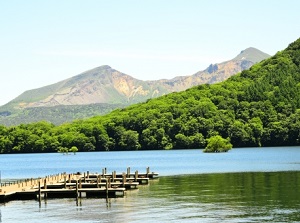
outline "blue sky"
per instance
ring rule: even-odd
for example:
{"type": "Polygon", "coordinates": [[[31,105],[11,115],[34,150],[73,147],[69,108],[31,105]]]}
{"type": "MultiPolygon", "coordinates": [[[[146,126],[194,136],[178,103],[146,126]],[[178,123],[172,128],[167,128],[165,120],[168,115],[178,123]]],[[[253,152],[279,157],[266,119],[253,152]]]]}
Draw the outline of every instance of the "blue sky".
{"type": "Polygon", "coordinates": [[[241,51],[249,47],[255,47],[272,55],[300,37],[300,0],[278,0],[274,1],[262,0],[206,0],[67,0],[0,0],[0,66],[1,70],[0,83],[0,105],[5,104],[25,91],[54,83],[101,65],[109,65],[115,69],[141,80],[150,80],[175,77],[181,75],[190,75],[204,69],[212,63],[216,63],[231,59],[241,51]]]}

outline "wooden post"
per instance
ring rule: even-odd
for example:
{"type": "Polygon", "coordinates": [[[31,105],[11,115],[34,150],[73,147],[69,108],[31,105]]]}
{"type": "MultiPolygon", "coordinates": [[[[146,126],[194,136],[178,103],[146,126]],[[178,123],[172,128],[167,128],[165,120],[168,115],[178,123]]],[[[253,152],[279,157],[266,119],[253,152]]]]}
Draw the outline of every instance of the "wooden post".
{"type": "Polygon", "coordinates": [[[127,176],[129,179],[130,175],[130,167],[128,167],[127,170],[127,176]]]}
{"type": "Polygon", "coordinates": [[[41,202],[41,184],[39,180],[38,185],[38,190],[39,202],[41,202]]]}
{"type": "Polygon", "coordinates": [[[78,180],[76,180],[76,199],[78,199],[78,180]]]}
{"type": "Polygon", "coordinates": [[[89,171],[87,171],[87,178],[89,178],[89,171]]]}
{"type": "Polygon", "coordinates": [[[106,196],[108,196],[108,179],[106,179],[106,196]]]}
{"type": "Polygon", "coordinates": [[[147,178],[150,172],[150,168],[148,167],[147,166],[146,172],[146,176],[147,178]]]}
{"type": "Polygon", "coordinates": [[[97,188],[99,188],[99,176],[101,175],[98,175],[97,178],[97,188]]]}
{"type": "Polygon", "coordinates": [[[113,171],[112,174],[112,182],[115,182],[115,176],[113,171]]]}
{"type": "Polygon", "coordinates": [[[108,177],[108,187],[111,188],[111,179],[112,178],[108,177]]]}
{"type": "Polygon", "coordinates": [[[86,182],[86,175],[84,171],[84,182],[86,182]]]}
{"type": "MultiPolygon", "coordinates": [[[[47,189],[47,179],[45,177],[44,182],[44,189],[47,189]]],[[[47,193],[44,193],[44,197],[46,198],[47,197],[47,193]]]]}
{"type": "Polygon", "coordinates": [[[66,188],[66,175],[64,175],[64,188],[66,188]]]}
{"type": "Polygon", "coordinates": [[[69,174],[69,177],[68,182],[71,183],[71,174],[69,174]]]}
{"type": "Polygon", "coordinates": [[[82,186],[82,181],[80,177],[79,182],[79,187],[81,190],[82,186]]]}
{"type": "Polygon", "coordinates": [[[105,166],[104,170],[104,174],[107,174],[107,168],[105,166]]]}
{"type": "Polygon", "coordinates": [[[126,177],[125,173],[124,175],[123,173],[122,179],[122,183],[123,187],[125,187],[126,177]]]}
{"type": "Polygon", "coordinates": [[[102,174],[103,178],[104,176],[105,172],[104,174],[104,169],[102,169],[102,174]]]}
{"type": "Polygon", "coordinates": [[[135,180],[133,181],[137,182],[138,175],[138,171],[136,169],[135,174],[135,180]]]}

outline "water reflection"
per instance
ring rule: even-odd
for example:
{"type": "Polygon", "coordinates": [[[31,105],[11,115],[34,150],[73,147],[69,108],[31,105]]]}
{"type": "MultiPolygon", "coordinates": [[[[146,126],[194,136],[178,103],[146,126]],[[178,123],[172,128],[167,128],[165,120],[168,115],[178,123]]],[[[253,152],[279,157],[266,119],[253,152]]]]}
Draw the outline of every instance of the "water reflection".
{"type": "Polygon", "coordinates": [[[235,222],[247,221],[256,222],[291,222],[300,220],[299,208],[300,194],[299,180],[300,176],[300,172],[280,172],[264,173],[261,172],[257,173],[238,173],[216,174],[190,175],[185,176],[165,177],[161,178],[160,181],[139,195],[147,198],[151,197],[149,203],[158,205],[158,209],[162,209],[163,211],[171,216],[168,220],[201,220],[201,222],[219,221],[226,222],[226,221],[235,222]]]}
{"type": "Polygon", "coordinates": [[[41,218],[45,222],[108,222],[300,222],[300,216],[299,212],[300,206],[300,172],[242,173],[235,173],[188,175],[168,177],[162,177],[158,180],[153,181],[147,186],[140,186],[138,190],[128,191],[124,198],[96,199],[92,198],[66,199],[48,199],[39,206],[39,201],[14,201],[0,205],[0,220],[5,223],[16,222],[39,222],[41,218]]]}

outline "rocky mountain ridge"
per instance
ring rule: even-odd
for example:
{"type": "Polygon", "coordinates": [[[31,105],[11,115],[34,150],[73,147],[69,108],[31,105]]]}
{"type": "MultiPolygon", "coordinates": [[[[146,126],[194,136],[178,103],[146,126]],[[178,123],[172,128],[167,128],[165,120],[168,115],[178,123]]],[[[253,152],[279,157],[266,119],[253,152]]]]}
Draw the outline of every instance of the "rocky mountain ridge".
{"type": "Polygon", "coordinates": [[[176,91],[182,91],[194,86],[206,83],[210,84],[223,81],[235,74],[249,68],[254,64],[270,56],[254,48],[251,47],[244,50],[233,59],[220,63],[210,65],[207,69],[188,76],[180,76],[170,79],[165,79],[150,81],[144,81],[136,79],[131,76],[118,71],[106,65],[89,70],[75,76],[51,85],[27,91],[22,94],[7,104],[18,109],[38,107],[51,107],[61,105],[83,105],[99,103],[116,104],[133,104],[176,91]]]}

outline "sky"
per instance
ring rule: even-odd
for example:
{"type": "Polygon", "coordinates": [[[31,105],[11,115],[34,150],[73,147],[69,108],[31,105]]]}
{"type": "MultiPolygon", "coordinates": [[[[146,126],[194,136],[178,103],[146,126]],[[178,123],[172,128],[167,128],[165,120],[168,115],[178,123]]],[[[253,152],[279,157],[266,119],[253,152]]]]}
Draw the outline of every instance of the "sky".
{"type": "Polygon", "coordinates": [[[39,88],[69,78],[90,69],[103,65],[108,65],[119,71],[141,80],[169,79],[177,76],[192,75],[198,71],[206,69],[211,63],[219,63],[233,58],[246,48],[253,47],[271,55],[286,48],[289,44],[300,37],[300,0],[278,0],[274,1],[260,0],[131,0],[0,0],[0,106],[6,103],[28,90],[39,88]]]}

